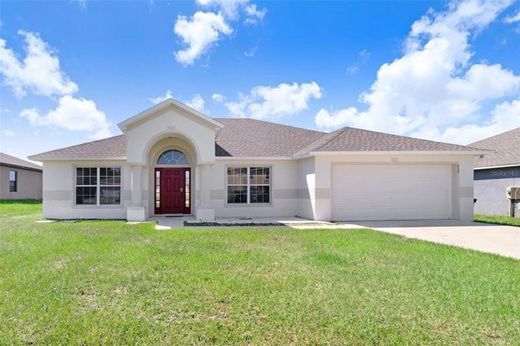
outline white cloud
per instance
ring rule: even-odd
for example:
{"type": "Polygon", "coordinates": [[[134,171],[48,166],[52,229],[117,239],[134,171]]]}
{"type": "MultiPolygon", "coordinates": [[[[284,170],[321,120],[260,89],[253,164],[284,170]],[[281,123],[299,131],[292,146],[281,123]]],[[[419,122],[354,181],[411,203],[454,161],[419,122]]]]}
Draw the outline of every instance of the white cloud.
{"type": "Polygon", "coordinates": [[[319,99],[322,95],[322,91],[319,85],[315,82],[301,84],[295,83],[290,84],[282,83],[275,87],[265,86],[257,86],[252,89],[248,95],[240,94],[238,102],[229,102],[224,105],[233,116],[248,117],[262,119],[274,118],[274,119],[299,112],[308,108],[308,104],[311,99],[319,99]]]}
{"type": "Polygon", "coordinates": [[[263,19],[267,11],[264,9],[258,9],[255,4],[250,3],[249,0],[196,0],[197,5],[204,9],[196,12],[189,18],[185,16],[178,16],[174,29],[175,34],[180,38],[186,46],[185,48],[175,52],[175,57],[178,62],[185,65],[191,65],[211,48],[215,44],[225,36],[231,35],[234,31],[232,26],[232,22],[238,20],[242,12],[246,17],[244,23],[249,24],[253,24],[263,19]]]}
{"type": "Polygon", "coordinates": [[[257,22],[263,20],[267,12],[267,10],[265,9],[259,10],[255,4],[249,4],[245,9],[245,11],[247,15],[247,17],[244,22],[246,24],[257,24],[257,22]]]}
{"type": "MultiPolygon", "coordinates": [[[[520,94],[520,77],[499,65],[471,64],[470,60],[473,54],[470,48],[469,39],[472,34],[481,30],[494,21],[500,12],[509,5],[510,1],[486,1],[469,0],[451,4],[446,12],[439,13],[430,12],[414,23],[407,39],[403,56],[380,67],[375,81],[369,89],[360,95],[360,100],[367,105],[366,110],[360,110],[354,107],[333,111],[321,109],[316,116],[315,123],[320,128],[331,129],[346,125],[397,133],[438,139],[447,138],[443,133],[450,128],[463,128],[469,124],[482,123],[483,128],[487,126],[486,118],[482,113],[486,106],[520,94]]],[[[455,142],[466,142],[469,134],[460,132],[455,142]]]]}
{"type": "Polygon", "coordinates": [[[196,0],[196,2],[199,6],[204,7],[216,9],[217,11],[222,12],[225,16],[229,18],[234,19],[238,16],[239,9],[247,4],[250,0],[196,0]]]}
{"type": "Polygon", "coordinates": [[[212,96],[212,100],[216,102],[222,102],[226,99],[225,98],[222,94],[217,93],[213,93],[212,96]]]}
{"type": "Polygon", "coordinates": [[[188,106],[203,113],[206,112],[205,107],[205,101],[200,94],[195,94],[192,99],[185,102],[187,106],[188,106]]]}
{"type": "Polygon", "coordinates": [[[179,16],[175,25],[174,31],[183,41],[188,46],[184,49],[180,50],[175,53],[176,60],[184,65],[188,65],[192,64],[216,42],[224,35],[229,35],[234,31],[226,22],[222,14],[217,13],[197,11],[190,19],[184,16],[179,16]]]}
{"type": "Polygon", "coordinates": [[[509,102],[504,102],[498,105],[492,110],[490,119],[482,124],[478,125],[474,124],[469,124],[458,127],[449,127],[442,132],[444,133],[439,133],[435,136],[437,139],[449,142],[458,142],[464,144],[471,143],[488,137],[492,135],[498,134],[514,128],[520,127],[520,99],[509,102]],[[463,141],[460,140],[461,134],[463,134],[463,141]]]}
{"type": "Polygon", "coordinates": [[[6,137],[12,137],[16,135],[14,131],[9,129],[4,129],[2,132],[2,134],[6,137]]]}
{"type": "Polygon", "coordinates": [[[159,96],[154,98],[150,98],[148,99],[151,103],[156,104],[158,104],[168,99],[173,98],[174,98],[172,93],[171,90],[167,90],[165,94],[166,95],[159,96]]]}
{"type": "Polygon", "coordinates": [[[13,90],[14,94],[18,97],[24,96],[28,90],[36,94],[50,97],[55,96],[60,96],[73,93],[78,91],[78,87],[75,83],[71,81],[65,73],[61,71],[60,62],[53,49],[36,34],[31,32],[19,31],[18,34],[22,36],[25,41],[27,54],[23,60],[19,60],[13,51],[6,47],[6,41],[0,38],[0,74],[3,75],[5,84],[13,90]]]}
{"type": "Polygon", "coordinates": [[[110,125],[104,112],[98,110],[94,101],[81,98],[75,98],[69,95],[64,95],[59,101],[57,108],[44,115],[40,115],[37,109],[33,108],[25,109],[21,111],[20,116],[27,119],[34,127],[47,126],[51,126],[72,131],[81,131],[90,133],[90,138],[103,138],[111,135],[110,125]]]}
{"type": "Polygon", "coordinates": [[[509,16],[504,19],[504,22],[510,24],[518,22],[520,22],[520,11],[518,11],[515,15],[509,16]]]}

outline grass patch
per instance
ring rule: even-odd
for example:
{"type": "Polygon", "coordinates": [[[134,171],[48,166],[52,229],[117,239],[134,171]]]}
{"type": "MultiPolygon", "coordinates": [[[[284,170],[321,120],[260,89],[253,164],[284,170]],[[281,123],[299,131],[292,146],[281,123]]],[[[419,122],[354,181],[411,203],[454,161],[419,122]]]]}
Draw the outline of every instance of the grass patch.
{"type": "Polygon", "coordinates": [[[474,220],[477,222],[488,223],[492,224],[505,225],[520,227],[520,218],[515,218],[506,216],[498,215],[486,215],[476,214],[474,220]]]}
{"type": "Polygon", "coordinates": [[[414,240],[368,230],[300,230],[255,228],[191,229],[155,231],[152,224],[130,225],[122,221],[93,221],[36,223],[39,213],[22,216],[11,210],[12,216],[2,218],[0,232],[0,344],[22,343],[43,344],[316,344],[519,344],[520,337],[520,261],[414,240]]]}
{"type": "Polygon", "coordinates": [[[10,216],[14,216],[27,215],[32,214],[41,213],[42,205],[40,200],[24,199],[26,200],[0,200],[0,217],[10,216]]]}

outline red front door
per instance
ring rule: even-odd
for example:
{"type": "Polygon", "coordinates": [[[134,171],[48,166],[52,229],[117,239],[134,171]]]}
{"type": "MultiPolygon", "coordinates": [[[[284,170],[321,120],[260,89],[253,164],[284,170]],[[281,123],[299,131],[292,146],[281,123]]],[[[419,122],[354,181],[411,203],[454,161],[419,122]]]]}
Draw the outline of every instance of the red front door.
{"type": "Polygon", "coordinates": [[[191,173],[189,168],[155,168],[155,214],[189,214],[191,201],[190,200],[190,173],[191,173]]]}

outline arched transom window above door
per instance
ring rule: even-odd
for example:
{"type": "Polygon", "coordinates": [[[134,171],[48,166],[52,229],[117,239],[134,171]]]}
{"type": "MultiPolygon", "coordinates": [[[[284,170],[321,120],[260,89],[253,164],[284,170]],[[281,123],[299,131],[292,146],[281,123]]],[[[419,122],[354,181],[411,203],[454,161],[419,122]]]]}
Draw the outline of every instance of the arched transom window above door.
{"type": "Polygon", "coordinates": [[[158,166],[159,165],[185,165],[190,163],[185,155],[185,154],[180,151],[176,150],[167,150],[160,155],[157,161],[158,166]]]}

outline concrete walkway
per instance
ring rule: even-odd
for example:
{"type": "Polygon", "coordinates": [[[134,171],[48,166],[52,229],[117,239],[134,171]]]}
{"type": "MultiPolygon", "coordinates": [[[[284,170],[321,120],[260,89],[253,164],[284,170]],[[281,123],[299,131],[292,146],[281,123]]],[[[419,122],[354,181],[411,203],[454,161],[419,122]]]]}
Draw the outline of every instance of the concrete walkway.
{"type": "Polygon", "coordinates": [[[494,225],[474,222],[464,223],[452,220],[435,220],[427,221],[390,221],[362,222],[358,225],[370,228],[380,231],[404,236],[408,238],[418,239],[470,249],[517,259],[520,259],[520,227],[494,225]]]}

